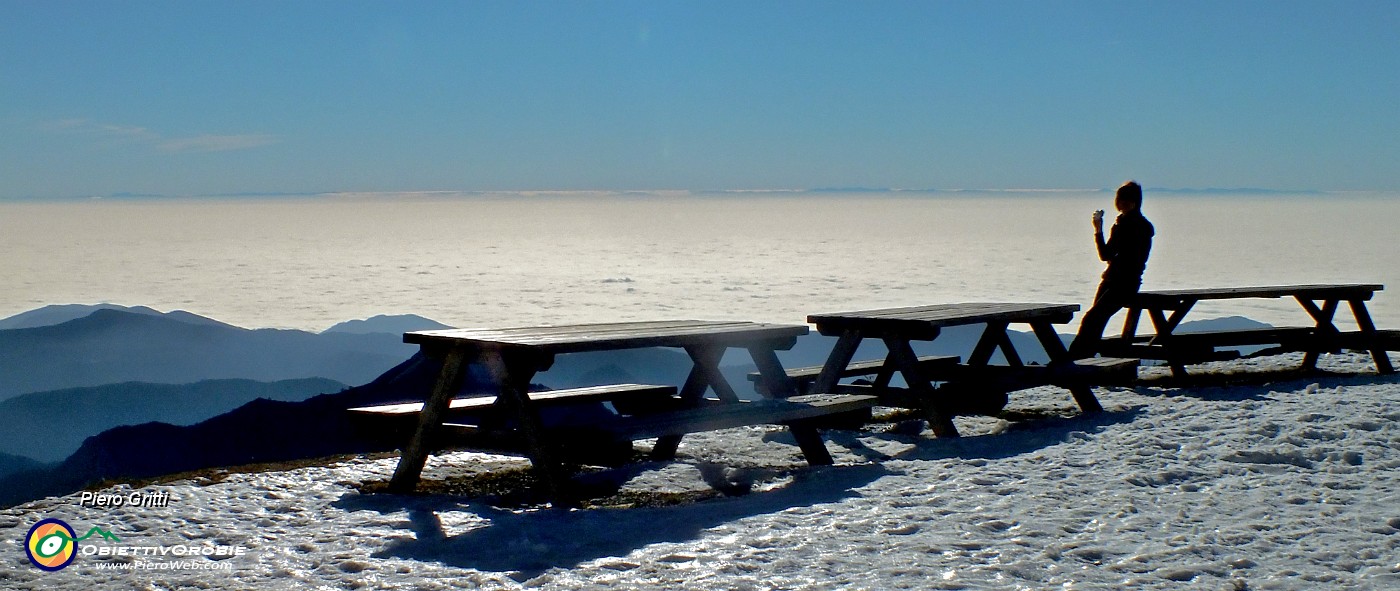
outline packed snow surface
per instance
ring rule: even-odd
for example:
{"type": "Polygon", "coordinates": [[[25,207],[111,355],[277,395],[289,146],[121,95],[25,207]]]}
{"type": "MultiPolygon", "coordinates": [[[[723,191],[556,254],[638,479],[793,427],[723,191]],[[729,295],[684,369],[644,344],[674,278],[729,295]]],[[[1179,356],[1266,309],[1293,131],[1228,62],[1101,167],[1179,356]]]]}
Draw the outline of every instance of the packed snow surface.
{"type": "MultiPolygon", "coordinates": [[[[82,507],[79,495],[41,500],[0,512],[0,588],[19,589],[726,589],[1397,589],[1400,581],[1400,378],[1376,375],[1367,355],[1325,357],[1322,368],[1356,375],[1323,375],[1248,385],[1141,386],[1097,390],[1107,413],[1079,418],[1067,392],[1052,387],[1014,393],[1010,408],[1033,415],[1028,421],[960,417],[961,439],[942,440],[898,426],[826,433],[837,466],[809,468],[782,429],[749,428],[688,436],[676,462],[636,464],[606,472],[640,494],[728,489],[731,495],[667,506],[559,510],[545,507],[509,508],[465,496],[363,494],[359,483],[388,479],[397,460],[363,458],[325,466],[99,491],[114,494],[169,492],[168,508],[82,507]],[[91,547],[243,546],[243,556],[187,559],[189,564],[226,570],[163,570],[170,557],[79,555],[71,565],[52,574],[30,566],[22,545],[30,526],[45,517],[64,519],[79,533],[99,525],[120,538],[119,543],[92,538],[77,544],[91,547]],[[104,570],[115,565],[142,566],[141,570],[104,570]]],[[[459,451],[431,459],[424,477],[431,478],[523,465],[518,458],[459,451]]],[[[1296,365],[1297,355],[1211,365],[1203,371],[1239,371],[1296,365]]]]}

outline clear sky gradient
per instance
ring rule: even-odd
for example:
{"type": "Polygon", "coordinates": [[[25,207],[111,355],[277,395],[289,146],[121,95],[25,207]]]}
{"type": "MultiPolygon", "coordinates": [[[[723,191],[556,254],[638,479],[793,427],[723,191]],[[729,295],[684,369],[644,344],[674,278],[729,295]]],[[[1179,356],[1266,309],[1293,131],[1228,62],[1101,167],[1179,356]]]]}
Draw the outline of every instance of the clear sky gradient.
{"type": "Polygon", "coordinates": [[[135,193],[171,195],[336,191],[818,188],[822,187],[967,188],[1101,188],[1132,176],[1150,187],[1246,187],[1336,190],[1400,190],[1400,1],[1125,2],[697,2],[654,0],[639,2],[81,2],[0,0],[0,198],[23,199],[135,193]]]}

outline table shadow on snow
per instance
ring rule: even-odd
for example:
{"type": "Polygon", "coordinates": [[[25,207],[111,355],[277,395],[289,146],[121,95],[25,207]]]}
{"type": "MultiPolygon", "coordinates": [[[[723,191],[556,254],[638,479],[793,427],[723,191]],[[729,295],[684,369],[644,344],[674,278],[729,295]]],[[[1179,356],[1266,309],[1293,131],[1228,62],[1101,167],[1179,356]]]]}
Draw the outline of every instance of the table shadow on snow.
{"type": "MultiPolygon", "coordinates": [[[[857,490],[893,472],[877,464],[858,465],[822,467],[795,471],[791,483],[770,490],[686,504],[657,507],[602,508],[583,510],[538,510],[516,511],[499,508],[480,500],[452,496],[382,495],[347,494],[334,504],[345,511],[371,510],[382,513],[409,512],[404,527],[413,533],[413,538],[393,540],[372,556],[442,563],[449,566],[504,573],[519,581],[529,580],[552,568],[572,568],[583,563],[609,557],[621,557],[651,544],[682,543],[698,539],[704,530],[749,517],[771,514],[794,508],[837,502],[860,495],[857,490]],[[487,525],[450,535],[443,521],[455,522],[454,513],[466,513],[487,520],[487,525]]],[[[618,558],[616,568],[637,568],[636,564],[618,558]]]]}

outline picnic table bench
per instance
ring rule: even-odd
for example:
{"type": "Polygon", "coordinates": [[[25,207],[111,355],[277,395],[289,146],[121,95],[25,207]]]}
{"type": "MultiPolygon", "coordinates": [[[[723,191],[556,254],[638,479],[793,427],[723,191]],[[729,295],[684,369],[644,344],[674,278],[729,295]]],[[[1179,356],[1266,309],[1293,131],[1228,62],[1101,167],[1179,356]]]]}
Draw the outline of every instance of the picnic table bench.
{"type": "Polygon", "coordinates": [[[1302,369],[1314,369],[1321,353],[1350,349],[1364,350],[1371,353],[1378,371],[1383,374],[1395,372],[1386,352],[1400,350],[1400,330],[1377,330],[1365,305],[1384,285],[1374,284],[1306,284],[1294,285],[1142,291],[1129,308],[1121,335],[1104,339],[1099,348],[1101,354],[1167,361],[1176,376],[1187,376],[1185,365],[1237,358],[1241,354],[1230,347],[1269,346],[1268,353],[1305,352],[1302,369]],[[1178,333],[1176,329],[1198,302],[1205,300],[1228,300],[1245,298],[1294,298],[1313,321],[1312,326],[1294,326],[1178,333]],[[1334,318],[1342,302],[1348,303],[1358,330],[1344,332],[1335,327],[1334,318]],[[1153,330],[1152,334],[1137,335],[1142,311],[1148,312],[1153,330]]]}
{"type": "MultiPolygon", "coordinates": [[[[1004,303],[961,303],[810,315],[807,320],[823,335],[838,337],[833,349],[809,388],[813,393],[868,392],[878,397],[881,405],[925,410],[931,428],[937,436],[958,436],[952,415],[973,412],[988,414],[998,412],[1006,402],[1008,392],[1051,384],[1067,388],[1082,411],[1089,414],[1103,410],[1090,386],[1130,382],[1136,377],[1137,359],[1106,358],[1078,361],[1070,360],[1065,345],[1052,326],[1069,322],[1080,306],[1073,304],[1004,303]],[[944,327],[985,324],[982,335],[966,359],[941,357],[917,357],[912,348],[911,341],[934,341],[944,327]],[[1028,365],[1022,360],[1007,331],[1011,323],[1029,324],[1050,362],[1044,366],[1028,365]],[[864,339],[882,339],[888,352],[884,359],[851,363],[858,347],[864,339]],[[869,385],[840,384],[840,379],[876,370],[876,381],[869,385]],[[894,388],[888,384],[893,373],[899,371],[908,387],[894,388]],[[998,350],[1006,360],[1006,365],[990,363],[998,350]]],[[[811,368],[802,369],[803,377],[811,368]]]]}
{"type": "Polygon", "coordinates": [[[564,429],[548,429],[541,419],[540,409],[574,404],[611,402],[618,413],[584,426],[583,434],[632,440],[658,438],[651,455],[661,460],[673,457],[684,434],[750,425],[779,424],[788,427],[810,465],[833,463],[812,420],[873,406],[875,397],[849,394],[801,395],[783,369],[775,351],[790,349],[808,326],[689,320],[493,329],[455,329],[405,333],[404,342],[418,344],[426,356],[444,360],[438,379],[427,401],[351,409],[357,413],[417,421],[388,488],[402,493],[415,488],[439,429],[483,429],[457,421],[488,415],[485,429],[507,426],[517,434],[552,501],[562,506],[575,504],[563,466],[561,448],[569,437],[582,435],[576,424],[564,429]],[[531,378],[552,366],[556,354],[616,350],[649,347],[683,348],[694,363],[683,386],[622,384],[529,393],[531,378]],[[717,366],[728,348],[746,348],[764,377],[765,400],[741,401],[717,366]],[[467,365],[482,365],[498,391],[494,396],[454,398],[462,387],[467,365]],[[712,390],[715,400],[704,397],[712,390]]]}

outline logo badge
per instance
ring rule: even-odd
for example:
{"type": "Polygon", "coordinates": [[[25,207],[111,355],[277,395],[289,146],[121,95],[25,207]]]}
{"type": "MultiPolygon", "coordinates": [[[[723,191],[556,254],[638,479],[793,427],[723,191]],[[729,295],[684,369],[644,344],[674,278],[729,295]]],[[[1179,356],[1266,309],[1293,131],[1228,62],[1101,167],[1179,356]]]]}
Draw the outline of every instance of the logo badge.
{"type": "Polygon", "coordinates": [[[76,533],[68,524],[58,519],[48,518],[40,521],[31,528],[25,540],[26,553],[33,566],[46,571],[58,571],[72,563],[77,554],[76,533]]]}

